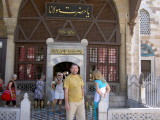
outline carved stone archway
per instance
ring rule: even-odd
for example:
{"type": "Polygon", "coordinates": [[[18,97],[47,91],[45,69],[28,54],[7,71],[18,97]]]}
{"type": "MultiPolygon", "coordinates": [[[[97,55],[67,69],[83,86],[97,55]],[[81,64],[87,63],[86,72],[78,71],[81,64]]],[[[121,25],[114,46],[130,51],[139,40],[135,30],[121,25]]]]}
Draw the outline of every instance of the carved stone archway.
{"type": "Polygon", "coordinates": [[[47,58],[46,75],[46,93],[49,93],[50,89],[50,85],[53,79],[53,67],[60,63],[65,62],[69,62],[77,64],[80,68],[80,73],[84,81],[85,84],[86,82],[86,65],[87,61],[86,58],[87,53],[86,48],[88,44],[88,41],[85,39],[82,40],[81,43],[65,43],[53,42],[55,41],[51,38],[48,38],[46,42],[47,44],[47,58]],[[82,51],[82,53],[74,54],[65,53],[51,54],[52,50],[78,50],[82,51]]]}

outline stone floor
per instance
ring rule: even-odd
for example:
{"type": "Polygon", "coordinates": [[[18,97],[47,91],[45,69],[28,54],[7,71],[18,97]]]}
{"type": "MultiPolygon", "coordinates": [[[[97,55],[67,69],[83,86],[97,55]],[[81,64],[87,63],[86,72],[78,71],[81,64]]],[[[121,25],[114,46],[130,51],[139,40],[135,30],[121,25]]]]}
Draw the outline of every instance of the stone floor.
{"type": "MultiPolygon", "coordinates": [[[[66,116],[64,108],[60,111],[59,110],[55,110],[55,112],[52,112],[51,108],[46,107],[46,108],[42,110],[38,109],[34,110],[32,107],[31,112],[31,120],[66,120],[66,116]]],[[[86,120],[93,120],[93,117],[92,110],[86,110],[86,120]]],[[[76,120],[75,118],[74,120],[76,120]]]]}

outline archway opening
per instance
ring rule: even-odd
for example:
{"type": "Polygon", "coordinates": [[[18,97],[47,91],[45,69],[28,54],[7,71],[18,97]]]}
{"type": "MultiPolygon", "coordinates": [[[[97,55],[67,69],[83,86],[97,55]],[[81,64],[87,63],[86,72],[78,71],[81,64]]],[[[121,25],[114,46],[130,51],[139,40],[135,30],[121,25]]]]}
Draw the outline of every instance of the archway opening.
{"type": "MultiPolygon", "coordinates": [[[[66,73],[70,74],[70,68],[72,64],[75,64],[71,62],[62,62],[54,66],[53,67],[53,76],[57,76],[56,75],[57,72],[61,72],[65,74],[68,74],[66,73]]],[[[80,74],[80,67],[78,66],[79,69],[78,74],[80,74]]]]}

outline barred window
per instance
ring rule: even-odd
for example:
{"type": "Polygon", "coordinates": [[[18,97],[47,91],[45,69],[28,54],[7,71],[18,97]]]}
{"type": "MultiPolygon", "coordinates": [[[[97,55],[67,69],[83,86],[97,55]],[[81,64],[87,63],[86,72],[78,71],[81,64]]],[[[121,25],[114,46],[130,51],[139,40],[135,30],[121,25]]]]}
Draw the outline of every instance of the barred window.
{"type": "Polygon", "coordinates": [[[26,44],[28,45],[22,44],[24,45],[16,45],[16,58],[15,67],[15,71],[18,76],[18,80],[34,80],[38,79],[41,75],[41,74],[45,74],[45,67],[46,59],[45,61],[46,46],[44,45],[30,45],[26,44]]]}
{"type": "Polygon", "coordinates": [[[98,45],[89,45],[88,48],[88,59],[87,61],[88,65],[87,70],[88,72],[87,81],[91,81],[92,75],[93,70],[98,69],[103,75],[105,79],[109,82],[119,82],[119,77],[118,79],[119,75],[118,76],[119,72],[118,70],[120,68],[118,67],[119,65],[118,58],[119,60],[119,47],[117,46],[98,45]]]}
{"type": "Polygon", "coordinates": [[[146,10],[142,9],[141,11],[140,9],[140,34],[149,35],[150,33],[150,18],[149,14],[146,10]]]}

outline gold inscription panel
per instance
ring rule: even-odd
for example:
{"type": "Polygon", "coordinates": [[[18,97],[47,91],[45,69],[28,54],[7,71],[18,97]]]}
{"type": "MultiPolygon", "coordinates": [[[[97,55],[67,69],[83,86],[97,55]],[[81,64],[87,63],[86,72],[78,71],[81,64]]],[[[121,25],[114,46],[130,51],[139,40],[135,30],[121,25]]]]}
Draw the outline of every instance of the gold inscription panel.
{"type": "Polygon", "coordinates": [[[57,54],[70,55],[75,55],[84,54],[83,50],[79,49],[51,49],[50,54],[51,55],[57,54]]]}

